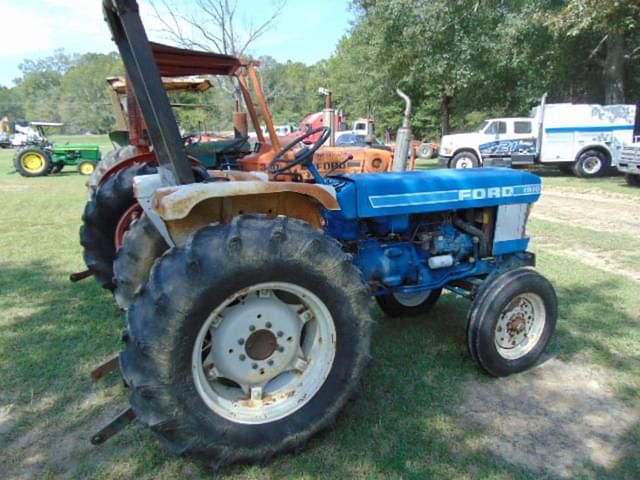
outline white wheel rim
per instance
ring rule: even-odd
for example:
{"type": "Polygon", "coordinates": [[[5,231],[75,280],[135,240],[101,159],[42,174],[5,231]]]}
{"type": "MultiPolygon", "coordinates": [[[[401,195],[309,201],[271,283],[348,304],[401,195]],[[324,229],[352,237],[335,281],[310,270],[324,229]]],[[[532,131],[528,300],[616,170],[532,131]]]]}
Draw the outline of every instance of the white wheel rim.
{"type": "Polygon", "coordinates": [[[586,174],[594,174],[599,172],[602,167],[602,163],[601,159],[597,156],[593,155],[586,158],[582,163],[582,167],[586,174]]]}
{"type": "Polygon", "coordinates": [[[192,355],[192,370],[196,389],[207,406],[217,414],[230,421],[247,424],[261,424],[275,421],[290,415],[310,401],[322,386],[332,367],[336,350],[336,333],[333,319],[327,307],[314,293],[300,286],[284,282],[269,282],[252,286],[230,296],[210,314],[198,333],[192,355]]]}
{"type": "Polygon", "coordinates": [[[420,305],[425,302],[431,293],[431,289],[426,291],[424,291],[413,293],[393,293],[394,299],[403,306],[408,307],[415,307],[420,305]]]}
{"type": "Polygon", "coordinates": [[[543,333],[546,322],[546,312],[544,302],[539,295],[528,292],[517,296],[502,310],[495,328],[495,343],[498,353],[504,358],[510,360],[518,359],[529,353],[538,343],[543,333]]]}
{"type": "Polygon", "coordinates": [[[473,168],[473,162],[471,158],[465,156],[460,158],[456,160],[455,168],[458,169],[462,169],[473,168]]]}

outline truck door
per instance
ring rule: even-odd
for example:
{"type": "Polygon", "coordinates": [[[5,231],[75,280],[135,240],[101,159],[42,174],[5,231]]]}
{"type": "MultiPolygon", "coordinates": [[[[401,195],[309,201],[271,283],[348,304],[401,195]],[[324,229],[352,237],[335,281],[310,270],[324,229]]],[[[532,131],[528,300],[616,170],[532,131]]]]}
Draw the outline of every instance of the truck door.
{"type": "Polygon", "coordinates": [[[494,140],[498,140],[502,137],[507,133],[507,125],[505,121],[495,120],[490,123],[485,129],[483,133],[487,136],[487,141],[494,140]]]}

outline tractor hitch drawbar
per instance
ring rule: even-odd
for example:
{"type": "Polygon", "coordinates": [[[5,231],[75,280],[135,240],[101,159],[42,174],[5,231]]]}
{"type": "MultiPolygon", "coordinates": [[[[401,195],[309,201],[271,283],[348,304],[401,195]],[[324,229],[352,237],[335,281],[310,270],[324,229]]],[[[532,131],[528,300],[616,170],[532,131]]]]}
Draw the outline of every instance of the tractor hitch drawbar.
{"type": "Polygon", "coordinates": [[[71,282],[75,283],[79,281],[94,275],[93,271],[88,269],[88,270],[83,271],[70,274],[69,279],[71,282]]]}
{"type": "Polygon", "coordinates": [[[110,438],[124,429],[129,424],[136,419],[136,415],[130,406],[111,420],[111,421],[95,434],[91,438],[91,443],[94,445],[100,445],[110,438]]]}
{"type": "MultiPolygon", "coordinates": [[[[134,411],[129,407],[114,417],[111,421],[95,434],[91,438],[91,443],[95,445],[100,445],[113,436],[121,431],[130,423],[137,418],[134,411]]],[[[119,357],[117,355],[102,363],[91,371],[90,375],[93,380],[98,380],[102,378],[109,372],[119,369],[119,357]]]]}
{"type": "Polygon", "coordinates": [[[91,371],[90,376],[92,380],[98,380],[105,376],[109,372],[119,369],[119,359],[118,354],[110,359],[102,363],[95,368],[91,371]]]}

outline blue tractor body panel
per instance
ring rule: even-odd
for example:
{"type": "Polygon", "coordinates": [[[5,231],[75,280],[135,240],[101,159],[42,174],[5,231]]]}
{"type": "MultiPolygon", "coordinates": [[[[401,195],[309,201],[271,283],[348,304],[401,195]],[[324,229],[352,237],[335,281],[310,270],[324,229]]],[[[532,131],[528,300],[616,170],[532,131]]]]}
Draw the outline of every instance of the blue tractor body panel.
{"type": "Polygon", "coordinates": [[[496,274],[507,269],[533,264],[534,256],[526,251],[529,241],[524,228],[530,204],[538,200],[541,193],[541,181],[538,176],[524,171],[485,168],[464,170],[447,169],[427,171],[346,175],[329,179],[336,191],[341,210],[324,212],[327,233],[350,246],[355,261],[376,295],[398,292],[409,293],[448,286],[461,279],[496,274]]]}
{"type": "Polygon", "coordinates": [[[338,192],[338,200],[341,205],[344,218],[349,219],[445,211],[520,203],[532,203],[538,200],[541,192],[541,181],[538,176],[524,171],[485,168],[487,169],[442,169],[430,171],[395,172],[351,175],[344,176],[351,181],[338,192]]]}

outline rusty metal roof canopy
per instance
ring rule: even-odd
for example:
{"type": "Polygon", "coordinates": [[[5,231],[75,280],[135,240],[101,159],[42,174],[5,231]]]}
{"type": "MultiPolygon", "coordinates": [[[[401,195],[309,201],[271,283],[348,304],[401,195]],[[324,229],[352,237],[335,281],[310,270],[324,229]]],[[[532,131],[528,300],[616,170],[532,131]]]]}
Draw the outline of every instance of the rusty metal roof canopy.
{"type": "Polygon", "coordinates": [[[154,56],[162,76],[169,77],[196,75],[214,75],[233,76],[242,65],[240,59],[229,55],[184,49],[153,42],[149,42],[154,56]]]}

